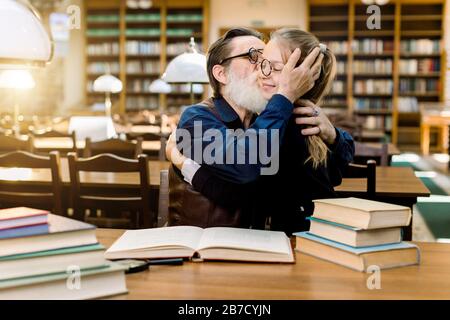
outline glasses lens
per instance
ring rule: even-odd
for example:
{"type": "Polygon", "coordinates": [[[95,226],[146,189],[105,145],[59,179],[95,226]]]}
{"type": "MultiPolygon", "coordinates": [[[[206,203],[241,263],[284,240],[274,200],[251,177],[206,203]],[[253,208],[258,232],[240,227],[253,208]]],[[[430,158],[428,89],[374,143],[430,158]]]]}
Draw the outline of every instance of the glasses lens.
{"type": "Polygon", "coordinates": [[[254,64],[258,62],[259,58],[259,54],[258,50],[254,49],[250,49],[249,54],[249,58],[251,63],[254,64]]]}
{"type": "Polygon", "coordinates": [[[269,76],[271,74],[272,68],[269,60],[265,59],[261,62],[261,70],[264,76],[269,76]]]}

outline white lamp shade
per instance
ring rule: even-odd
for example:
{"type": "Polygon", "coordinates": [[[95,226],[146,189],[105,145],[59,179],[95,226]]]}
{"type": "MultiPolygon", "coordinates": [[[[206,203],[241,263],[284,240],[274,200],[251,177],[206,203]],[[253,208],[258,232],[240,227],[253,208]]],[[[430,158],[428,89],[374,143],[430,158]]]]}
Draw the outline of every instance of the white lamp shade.
{"type": "Polygon", "coordinates": [[[202,54],[194,52],[192,53],[184,53],[178,56],[171,61],[168,65],[165,72],[162,77],[163,80],[168,83],[209,83],[206,67],[206,56],[202,54]]]}
{"type": "Polygon", "coordinates": [[[93,88],[94,92],[113,93],[118,93],[122,91],[122,82],[117,78],[113,76],[108,74],[109,75],[103,75],[98,78],[94,81],[93,88]]]}
{"type": "Polygon", "coordinates": [[[22,90],[33,89],[35,86],[35,82],[31,74],[26,70],[5,70],[0,73],[0,88],[11,89],[17,89],[22,90]]]}
{"type": "Polygon", "coordinates": [[[171,91],[171,86],[167,83],[164,81],[160,79],[156,79],[158,80],[153,81],[149,87],[150,92],[155,93],[170,93],[171,91]]]}
{"type": "Polygon", "coordinates": [[[39,17],[30,5],[22,1],[6,0],[0,0],[0,67],[7,68],[29,66],[36,66],[43,67],[52,59],[53,53],[53,44],[39,17]]]}

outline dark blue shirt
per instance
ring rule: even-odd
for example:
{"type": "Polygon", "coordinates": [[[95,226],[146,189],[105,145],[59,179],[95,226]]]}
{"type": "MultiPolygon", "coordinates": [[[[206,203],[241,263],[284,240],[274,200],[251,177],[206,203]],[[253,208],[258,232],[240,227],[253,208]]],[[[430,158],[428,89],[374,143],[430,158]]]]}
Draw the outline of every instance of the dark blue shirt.
{"type": "MultiPolygon", "coordinates": [[[[270,148],[271,135],[269,129],[279,129],[278,146],[282,143],[288,122],[292,115],[293,105],[288,99],[276,93],[272,98],[263,112],[258,116],[254,116],[248,129],[245,129],[238,115],[230,105],[223,98],[213,99],[217,115],[209,107],[202,105],[195,105],[186,109],[181,116],[178,128],[186,129],[191,136],[188,150],[179,150],[186,156],[207,167],[217,176],[227,181],[240,184],[254,181],[260,176],[262,167],[267,166],[267,162],[263,164],[258,156],[256,163],[249,161],[249,154],[255,152],[249,140],[244,138],[245,132],[252,130],[258,139],[258,144],[263,139],[269,139],[268,147],[270,148]],[[216,129],[222,136],[223,141],[222,154],[215,158],[222,159],[213,163],[206,163],[202,157],[204,150],[215,141],[208,133],[208,129],[216,129]],[[241,135],[234,139],[227,139],[227,133],[228,129],[242,129],[241,135]],[[232,162],[227,163],[226,154],[233,150],[237,151],[232,162]],[[245,163],[240,163],[236,161],[239,152],[245,154],[245,163]]],[[[352,161],[354,153],[354,142],[350,134],[336,127],[336,139],[333,145],[329,146],[331,154],[339,170],[343,171],[348,164],[352,161]]],[[[267,150],[271,160],[279,156],[278,150],[267,150]]],[[[177,141],[180,142],[180,138],[177,133],[177,141]]]]}
{"type": "MultiPolygon", "coordinates": [[[[195,105],[187,108],[182,114],[178,125],[178,129],[186,129],[190,136],[190,144],[184,144],[180,151],[186,156],[203,165],[207,166],[218,176],[228,181],[238,183],[247,183],[255,180],[260,176],[261,168],[268,165],[267,161],[262,162],[260,157],[256,157],[256,161],[250,161],[250,157],[255,155],[255,145],[247,137],[251,134],[256,140],[258,146],[265,140],[267,141],[269,161],[278,155],[276,149],[272,153],[270,141],[276,138],[278,145],[280,145],[289,119],[293,110],[293,104],[282,95],[276,94],[268,103],[264,111],[258,116],[254,115],[250,126],[246,128],[233,108],[222,98],[213,99],[215,109],[202,105],[195,105]],[[203,152],[208,150],[219,139],[211,133],[210,129],[216,129],[215,133],[221,135],[222,141],[218,142],[216,150],[212,153],[217,160],[213,163],[207,162],[203,157],[203,152]],[[237,162],[239,156],[245,159],[244,163],[237,162]],[[234,130],[234,138],[230,138],[230,130],[234,130]],[[277,129],[278,136],[274,135],[271,129],[277,129]]],[[[179,149],[183,141],[181,132],[177,130],[177,140],[179,149]]]]}

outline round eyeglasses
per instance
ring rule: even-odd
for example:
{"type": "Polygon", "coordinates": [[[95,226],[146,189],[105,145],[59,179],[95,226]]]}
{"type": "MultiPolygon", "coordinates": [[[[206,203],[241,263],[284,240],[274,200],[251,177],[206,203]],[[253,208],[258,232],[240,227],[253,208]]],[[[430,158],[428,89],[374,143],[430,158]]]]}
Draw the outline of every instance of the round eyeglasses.
{"type": "Polygon", "coordinates": [[[271,75],[272,71],[281,72],[284,66],[283,64],[279,63],[273,63],[267,59],[263,59],[260,64],[262,74],[267,77],[268,77],[271,75]]]}
{"type": "Polygon", "coordinates": [[[258,63],[260,56],[262,53],[262,49],[256,49],[252,47],[253,48],[250,48],[248,52],[240,54],[230,57],[224,59],[220,61],[219,65],[221,65],[225,62],[227,61],[235,58],[246,57],[248,58],[250,63],[253,64],[254,64],[258,63]]]}

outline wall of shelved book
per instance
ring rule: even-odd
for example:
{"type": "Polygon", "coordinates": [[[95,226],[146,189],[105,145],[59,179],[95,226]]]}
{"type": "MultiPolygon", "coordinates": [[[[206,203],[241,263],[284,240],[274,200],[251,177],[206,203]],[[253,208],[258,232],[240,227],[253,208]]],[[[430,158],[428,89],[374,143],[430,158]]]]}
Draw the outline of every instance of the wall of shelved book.
{"type": "Polygon", "coordinates": [[[442,47],[444,0],[417,1],[395,0],[381,6],[381,29],[370,30],[366,24],[368,15],[366,11],[368,6],[357,0],[329,1],[309,0],[309,23],[310,30],[335,53],[337,60],[337,76],[330,94],[326,97],[323,107],[349,111],[363,120],[366,138],[388,141],[401,144],[418,145],[420,136],[420,122],[419,103],[426,101],[438,101],[443,99],[442,85],[445,73],[442,67],[445,55],[442,47]]]}
{"type": "MultiPolygon", "coordinates": [[[[205,13],[208,6],[208,0],[176,1],[153,1],[152,7],[148,9],[137,9],[128,7],[125,0],[117,0],[107,3],[97,0],[85,1],[86,13],[86,66],[87,105],[104,102],[104,95],[92,92],[92,85],[95,78],[104,73],[108,72],[120,78],[124,85],[124,91],[119,95],[113,96],[114,111],[125,112],[146,109],[158,109],[164,104],[174,108],[184,105],[190,104],[190,86],[182,84],[173,86],[173,92],[167,95],[167,100],[161,95],[150,91],[149,87],[151,83],[162,75],[168,62],[176,56],[187,51],[191,35],[196,39],[197,47],[201,52],[207,45],[207,27],[205,23],[205,13]]],[[[202,94],[205,90],[203,86],[195,86],[194,91],[196,100],[201,100],[202,94]]]]}

